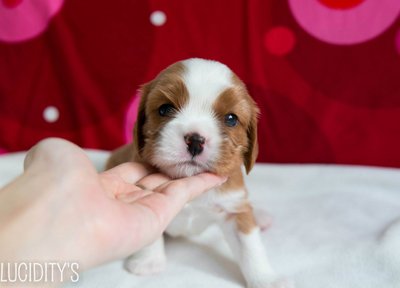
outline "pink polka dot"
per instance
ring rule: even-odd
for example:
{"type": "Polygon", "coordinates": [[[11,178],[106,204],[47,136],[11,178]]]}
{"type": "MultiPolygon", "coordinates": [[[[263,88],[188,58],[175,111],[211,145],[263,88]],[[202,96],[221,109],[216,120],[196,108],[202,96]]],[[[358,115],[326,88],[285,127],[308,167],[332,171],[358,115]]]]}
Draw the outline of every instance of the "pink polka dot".
{"type": "Polygon", "coordinates": [[[330,0],[289,0],[289,5],[294,17],[302,28],[317,39],[325,42],[342,45],[348,45],[360,43],[373,39],[382,33],[395,22],[400,12],[400,0],[365,0],[357,4],[357,1],[347,0],[340,1],[330,0]],[[338,3],[342,1],[342,9],[331,9],[338,8],[338,4],[332,8],[333,3],[338,3]],[[352,7],[348,6],[353,3],[352,7]]]}
{"type": "Polygon", "coordinates": [[[398,29],[398,30],[395,37],[395,46],[399,55],[400,55],[400,29],[398,29]]]}
{"type": "Polygon", "coordinates": [[[264,43],[265,47],[269,53],[279,56],[283,56],[287,54],[294,48],[296,40],[293,32],[289,29],[285,27],[279,26],[280,27],[275,27],[271,29],[265,34],[264,39],[264,43]]]}
{"type": "Polygon", "coordinates": [[[3,3],[5,7],[10,8],[14,8],[18,6],[23,0],[2,0],[3,3]]]}
{"type": "Polygon", "coordinates": [[[8,151],[2,148],[0,148],[0,156],[2,154],[6,154],[7,152],[8,151]]]}
{"type": "Polygon", "coordinates": [[[140,94],[138,91],[133,97],[130,103],[129,103],[127,111],[125,115],[125,125],[124,129],[125,137],[126,142],[128,143],[132,142],[133,138],[133,131],[134,125],[136,121],[140,99],[140,94]]]}
{"type": "Polygon", "coordinates": [[[30,39],[42,33],[47,27],[50,20],[61,8],[65,0],[0,0],[0,40],[8,42],[16,42],[30,39]]]}

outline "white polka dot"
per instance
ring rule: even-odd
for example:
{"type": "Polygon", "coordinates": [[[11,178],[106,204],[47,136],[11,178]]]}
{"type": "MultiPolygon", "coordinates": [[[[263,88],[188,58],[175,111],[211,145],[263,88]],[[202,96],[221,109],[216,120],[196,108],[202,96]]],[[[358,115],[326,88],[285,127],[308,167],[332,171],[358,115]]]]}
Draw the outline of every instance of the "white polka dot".
{"type": "Polygon", "coordinates": [[[160,11],[154,11],[150,16],[150,21],[153,25],[157,26],[161,26],[164,25],[167,19],[166,14],[164,12],[160,11]]]}
{"type": "Polygon", "coordinates": [[[59,118],[59,111],[56,107],[52,106],[49,106],[45,108],[43,112],[43,116],[44,120],[50,123],[56,122],[59,118]]]}

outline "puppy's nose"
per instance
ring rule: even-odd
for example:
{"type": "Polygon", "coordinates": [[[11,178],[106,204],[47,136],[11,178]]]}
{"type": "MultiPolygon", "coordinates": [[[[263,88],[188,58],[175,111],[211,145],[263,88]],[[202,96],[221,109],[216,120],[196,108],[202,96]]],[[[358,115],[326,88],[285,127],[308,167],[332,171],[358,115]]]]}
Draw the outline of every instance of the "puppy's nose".
{"type": "Polygon", "coordinates": [[[194,157],[202,153],[204,144],[205,142],[205,138],[196,133],[192,133],[184,136],[185,143],[187,144],[187,148],[190,154],[194,157]]]}

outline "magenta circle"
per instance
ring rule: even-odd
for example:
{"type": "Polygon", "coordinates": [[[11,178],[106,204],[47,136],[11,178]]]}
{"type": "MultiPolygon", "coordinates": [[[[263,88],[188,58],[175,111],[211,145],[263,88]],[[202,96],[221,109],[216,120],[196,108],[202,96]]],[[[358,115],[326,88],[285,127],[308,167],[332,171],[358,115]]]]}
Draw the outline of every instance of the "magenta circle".
{"type": "Polygon", "coordinates": [[[296,40],[294,34],[291,29],[283,26],[278,26],[272,28],[264,34],[264,45],[268,52],[275,55],[279,56],[283,56],[291,52],[295,45],[296,40]]]}
{"type": "Polygon", "coordinates": [[[292,12],[299,25],[310,34],[318,39],[332,44],[347,45],[355,44],[370,40],[378,36],[394,23],[398,16],[400,11],[400,0],[379,0],[381,1],[368,0],[350,9],[331,9],[317,0],[289,0],[289,4],[292,12]]]}
{"type": "Polygon", "coordinates": [[[133,97],[128,106],[128,108],[125,115],[124,132],[125,136],[125,141],[128,143],[132,142],[133,138],[133,129],[136,121],[140,99],[140,94],[138,91],[133,97]]]}
{"type": "Polygon", "coordinates": [[[37,36],[45,30],[50,20],[61,8],[64,0],[24,0],[16,6],[11,9],[4,4],[4,2],[0,2],[0,40],[7,42],[17,42],[27,40],[37,36]]]}

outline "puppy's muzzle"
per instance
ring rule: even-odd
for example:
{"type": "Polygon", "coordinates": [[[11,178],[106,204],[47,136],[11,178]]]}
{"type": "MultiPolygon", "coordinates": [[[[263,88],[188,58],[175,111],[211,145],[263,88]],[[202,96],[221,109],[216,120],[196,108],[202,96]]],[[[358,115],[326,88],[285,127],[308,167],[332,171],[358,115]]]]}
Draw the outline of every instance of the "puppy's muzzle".
{"type": "Polygon", "coordinates": [[[197,133],[192,133],[184,136],[185,143],[187,144],[187,148],[189,153],[194,157],[202,153],[205,142],[205,138],[201,136],[197,133]]]}

